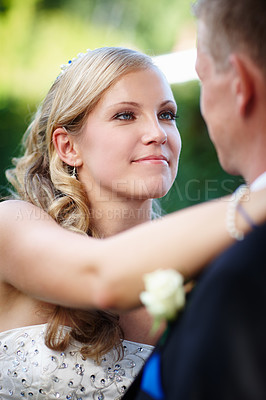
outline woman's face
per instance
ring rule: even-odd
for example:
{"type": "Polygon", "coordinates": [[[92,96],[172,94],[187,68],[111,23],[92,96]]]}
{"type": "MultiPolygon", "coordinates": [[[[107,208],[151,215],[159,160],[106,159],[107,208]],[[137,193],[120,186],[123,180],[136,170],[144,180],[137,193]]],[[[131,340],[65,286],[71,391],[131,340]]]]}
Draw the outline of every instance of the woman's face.
{"type": "Polygon", "coordinates": [[[89,115],[82,132],[76,139],[79,153],[82,163],[78,170],[80,180],[85,186],[88,196],[97,200],[134,199],[143,200],[164,196],[170,188],[176,176],[181,143],[180,136],[175,121],[177,107],[171,90],[167,82],[161,73],[155,69],[147,69],[127,74],[117,81],[104,95],[97,105],[89,115]]]}

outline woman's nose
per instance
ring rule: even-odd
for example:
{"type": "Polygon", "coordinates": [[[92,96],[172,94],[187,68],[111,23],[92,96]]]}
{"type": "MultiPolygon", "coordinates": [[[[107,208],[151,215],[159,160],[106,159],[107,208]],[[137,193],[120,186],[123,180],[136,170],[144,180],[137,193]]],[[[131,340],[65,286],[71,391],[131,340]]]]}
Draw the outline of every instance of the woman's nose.
{"type": "Polygon", "coordinates": [[[142,137],[142,142],[147,145],[152,143],[161,144],[165,144],[167,141],[167,134],[163,128],[160,124],[158,120],[149,121],[149,123],[146,123],[144,129],[142,137]]]}

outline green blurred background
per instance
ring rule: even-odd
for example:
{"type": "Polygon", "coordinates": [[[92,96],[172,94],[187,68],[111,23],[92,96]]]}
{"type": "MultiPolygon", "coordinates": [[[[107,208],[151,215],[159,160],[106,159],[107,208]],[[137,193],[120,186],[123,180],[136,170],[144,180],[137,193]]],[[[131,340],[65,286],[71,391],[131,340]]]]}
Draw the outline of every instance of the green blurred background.
{"type": "MultiPolygon", "coordinates": [[[[0,77],[0,195],[7,195],[7,184],[5,178],[5,170],[12,165],[12,157],[19,154],[21,138],[39,103],[60,71],[60,65],[89,48],[105,46],[125,46],[139,50],[153,56],[195,47],[195,23],[191,14],[189,0],[37,0],[0,0],[0,40],[1,52],[0,77]]],[[[200,86],[197,80],[189,83],[171,85],[179,108],[179,118],[177,123],[182,139],[182,149],[178,176],[169,194],[161,200],[163,208],[168,212],[229,193],[242,182],[241,178],[227,175],[219,165],[215,151],[208,137],[205,124],[200,114],[199,105],[200,86]]]]}

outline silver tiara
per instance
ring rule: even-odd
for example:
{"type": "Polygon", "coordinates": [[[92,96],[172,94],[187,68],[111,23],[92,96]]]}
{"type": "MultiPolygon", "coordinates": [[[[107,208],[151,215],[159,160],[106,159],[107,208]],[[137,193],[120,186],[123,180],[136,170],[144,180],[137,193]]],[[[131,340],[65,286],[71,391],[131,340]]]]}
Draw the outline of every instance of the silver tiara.
{"type": "Polygon", "coordinates": [[[91,49],[86,49],[88,50],[84,53],[80,53],[76,56],[78,57],[73,58],[70,60],[69,60],[67,64],[62,64],[60,67],[61,71],[60,75],[64,73],[65,73],[65,72],[69,67],[69,66],[73,64],[73,62],[74,62],[81,59],[91,51],[91,49]]]}

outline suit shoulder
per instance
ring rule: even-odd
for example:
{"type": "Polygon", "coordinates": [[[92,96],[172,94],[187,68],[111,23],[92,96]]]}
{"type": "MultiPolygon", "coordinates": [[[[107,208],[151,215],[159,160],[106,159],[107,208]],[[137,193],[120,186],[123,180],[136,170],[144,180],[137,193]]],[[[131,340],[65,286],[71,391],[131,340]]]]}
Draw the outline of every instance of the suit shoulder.
{"type": "Polygon", "coordinates": [[[202,276],[202,280],[222,279],[238,280],[240,276],[246,277],[248,276],[253,277],[257,277],[257,274],[264,275],[266,280],[266,256],[266,224],[263,224],[247,235],[243,241],[237,242],[217,257],[210,265],[202,276]]]}

